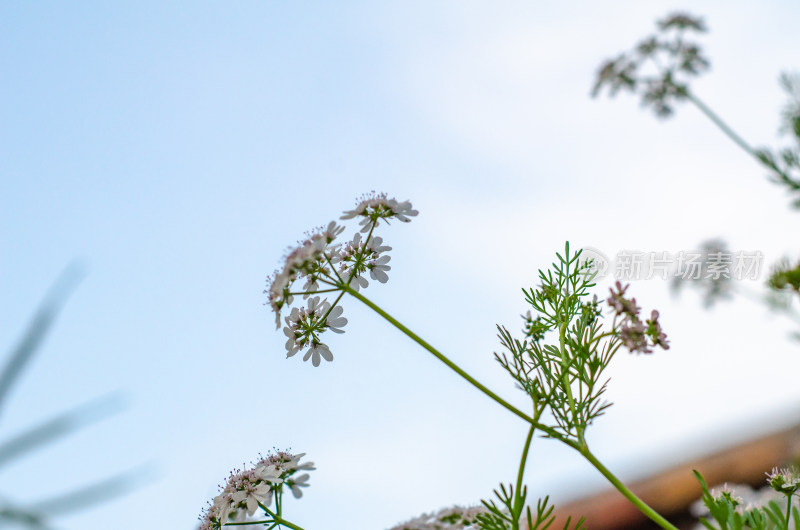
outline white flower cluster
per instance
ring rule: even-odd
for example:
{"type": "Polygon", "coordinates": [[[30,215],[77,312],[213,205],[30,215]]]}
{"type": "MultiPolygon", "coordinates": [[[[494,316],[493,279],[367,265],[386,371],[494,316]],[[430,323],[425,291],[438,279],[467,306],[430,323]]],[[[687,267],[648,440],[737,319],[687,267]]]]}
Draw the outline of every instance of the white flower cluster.
{"type": "Polygon", "coordinates": [[[359,222],[362,232],[367,232],[381,219],[385,220],[388,224],[390,218],[394,218],[404,222],[410,222],[410,217],[418,215],[418,211],[413,209],[410,201],[399,202],[392,198],[388,198],[385,193],[379,193],[371,192],[370,194],[366,194],[359,198],[359,202],[353,210],[345,211],[341,219],[352,219],[356,217],[364,217],[359,222]]]}
{"type": "Polygon", "coordinates": [[[344,245],[333,243],[345,229],[334,221],[312,232],[294,248],[287,251],[281,268],[268,277],[265,292],[276,319],[276,328],[280,327],[282,309],[292,304],[296,295],[302,294],[303,299],[310,299],[306,307],[294,307],[284,319],[287,357],[291,357],[306,348],[303,361],[311,360],[315,367],[321,365],[321,360],[332,361],[333,357],[329,347],[321,341],[321,334],[328,330],[343,334],[342,328],[348,321],[342,316],[343,310],[338,304],[341,294],[333,303],[314,295],[318,293],[351,290],[357,291],[370,285],[366,276],[381,283],[387,283],[390,257],[387,253],[392,248],[384,244],[381,237],[372,234],[380,220],[397,219],[405,223],[418,214],[409,201],[400,202],[383,194],[373,193],[362,196],[354,209],[344,212],[341,219],[361,218],[361,229],[344,245]],[[292,291],[293,283],[305,279],[302,291],[292,291]],[[365,237],[361,232],[369,232],[365,237]]]}
{"type": "Polygon", "coordinates": [[[292,303],[293,299],[290,289],[294,281],[300,278],[307,277],[306,291],[310,291],[309,287],[316,286],[320,277],[327,276],[329,272],[325,256],[335,238],[344,231],[344,227],[337,224],[332,220],[327,227],[311,233],[308,238],[298,243],[297,247],[287,252],[283,267],[280,271],[276,270],[267,280],[268,286],[264,292],[268,295],[268,302],[276,315],[276,328],[280,327],[280,312],[283,306],[292,303]]]}
{"type": "Polygon", "coordinates": [[[314,366],[319,366],[321,357],[328,361],[333,361],[333,356],[328,347],[319,340],[319,335],[327,329],[337,333],[343,333],[342,327],[347,324],[347,319],[342,316],[343,310],[341,306],[332,307],[327,300],[321,302],[318,296],[310,299],[306,308],[301,309],[294,307],[289,316],[285,317],[286,326],[283,331],[288,338],[286,343],[287,357],[291,357],[305,347],[309,348],[304,357],[304,362],[311,358],[314,366]]]}
{"type": "Polygon", "coordinates": [[[362,240],[362,234],[358,231],[352,240],[344,245],[335,255],[333,261],[339,264],[340,273],[341,277],[347,277],[350,281],[349,285],[356,290],[368,287],[368,281],[364,276],[369,270],[370,278],[385,284],[388,280],[387,272],[392,268],[388,265],[391,257],[382,253],[388,252],[392,247],[382,245],[383,239],[377,236],[372,237],[368,240],[362,240]]]}
{"type": "Polygon", "coordinates": [[[476,517],[480,514],[487,513],[486,509],[482,506],[465,507],[456,506],[448,508],[445,508],[433,513],[425,514],[395,526],[389,530],[476,530],[479,528],[476,517]]]}
{"type": "Polygon", "coordinates": [[[219,493],[201,515],[199,530],[218,530],[228,522],[243,521],[254,514],[260,505],[270,506],[273,495],[282,493],[284,487],[289,488],[297,499],[302,496],[301,487],[308,487],[309,473],[295,476],[298,471],[315,469],[312,462],[299,463],[304,453],[294,455],[282,450],[257,461],[250,469],[233,471],[219,493]]]}

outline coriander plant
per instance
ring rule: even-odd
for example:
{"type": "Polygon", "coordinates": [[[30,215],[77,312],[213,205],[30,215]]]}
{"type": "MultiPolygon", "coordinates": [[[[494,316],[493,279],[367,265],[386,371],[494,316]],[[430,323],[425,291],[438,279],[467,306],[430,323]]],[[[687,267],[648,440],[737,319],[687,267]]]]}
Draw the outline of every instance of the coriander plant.
{"type": "MultiPolygon", "coordinates": [[[[442,515],[443,519],[486,530],[545,529],[553,523],[552,507],[546,498],[537,502],[535,509],[527,504],[527,489],[522,480],[534,434],[559,441],[576,450],[647,516],[666,529],[674,527],[639,499],[591,453],[586,437],[587,428],[611,405],[603,397],[608,382],[603,373],[621,347],[632,353],[645,354],[670,347],[655,310],[645,317],[635,299],[629,296],[627,287],[618,282],[610,291],[604,305],[593,291],[593,263],[566,244],[549,269],[540,271],[537,286],[522,290],[528,307],[519,339],[503,326],[497,328],[502,351],[494,357],[530,401],[526,412],[507,402],[363,294],[371,280],[387,283],[391,248],[376,233],[382,223],[394,221],[408,222],[418,214],[409,201],[398,201],[383,194],[372,193],[361,197],[354,209],[345,211],[340,220],[358,219],[353,235],[341,242],[337,241],[346,228],[334,221],[307,234],[306,238],[286,253],[281,267],[268,278],[265,293],[279,329],[282,322],[287,358],[300,354],[315,367],[335,357],[324,339],[326,332],[343,333],[347,321],[341,304],[346,294],[366,305],[496,403],[529,425],[514,484],[501,484],[493,500],[483,501],[483,507],[470,516],[467,511],[442,515]]],[[[298,469],[296,457],[286,454],[280,464],[266,465],[264,459],[245,471],[234,471],[202,517],[203,530],[246,524],[260,524],[270,528],[301,528],[285,518],[279,499],[285,485],[295,492],[298,479],[291,478],[298,469]],[[254,521],[251,517],[260,509],[264,517],[254,521]],[[273,494],[276,499],[275,510],[269,508],[273,494]]],[[[584,521],[569,519],[563,528],[582,528],[584,521]]]]}

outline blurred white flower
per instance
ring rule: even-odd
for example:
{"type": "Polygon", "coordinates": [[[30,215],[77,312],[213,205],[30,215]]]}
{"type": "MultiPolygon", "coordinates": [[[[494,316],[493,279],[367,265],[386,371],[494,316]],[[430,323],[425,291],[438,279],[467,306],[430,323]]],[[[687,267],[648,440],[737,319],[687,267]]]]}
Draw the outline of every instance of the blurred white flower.
{"type": "Polygon", "coordinates": [[[303,493],[300,487],[308,487],[309,474],[305,473],[297,477],[293,477],[287,480],[286,483],[290,488],[295,498],[301,498],[303,493]]]}
{"type": "Polygon", "coordinates": [[[433,513],[425,514],[395,526],[389,530],[478,530],[477,516],[487,512],[483,506],[466,507],[455,506],[453,507],[445,508],[433,513]]]}

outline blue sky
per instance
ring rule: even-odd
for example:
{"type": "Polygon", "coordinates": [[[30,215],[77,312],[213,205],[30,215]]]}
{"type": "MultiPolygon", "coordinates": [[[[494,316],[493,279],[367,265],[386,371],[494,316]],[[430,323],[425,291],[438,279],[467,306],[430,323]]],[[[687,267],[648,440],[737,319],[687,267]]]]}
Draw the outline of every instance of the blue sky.
{"type": "MultiPolygon", "coordinates": [[[[283,334],[275,330],[261,290],[285,249],[307,230],[336,218],[364,191],[379,190],[412,201],[421,214],[410,224],[385,228],[384,239],[394,247],[390,283],[369,288],[369,296],[508,399],[523,401],[493,362],[496,322],[516,327],[524,305],[518,288],[530,286],[565,240],[607,251],[691,249],[707,237],[723,236],[734,249],[762,250],[769,264],[788,251],[796,219],[780,189],[767,183],[762,171],[692,108],[681,108],[673,120],[659,123],[631,98],[590,100],[591,81],[598,64],[650,32],[655,19],[683,6],[672,2],[450,3],[115,2],[5,3],[0,7],[0,320],[0,344],[12,347],[53,279],[76,258],[88,271],[0,419],[3,436],[109,392],[122,391],[130,403],[126,411],[0,470],[1,496],[24,504],[145,464],[156,470],[151,481],[126,498],[58,521],[63,529],[193,528],[200,510],[230,469],[276,446],[306,453],[317,463],[307,495],[287,507],[304,528],[381,528],[444,505],[476,503],[501,481],[512,480],[525,428],[357,303],[346,303],[347,333],[331,342],[336,360],[317,369],[297,358],[283,359],[283,334]]],[[[633,286],[644,307],[658,307],[674,347],[661,356],[619,358],[610,395],[617,403],[589,435],[598,455],[625,479],[794,421],[785,412],[798,404],[796,343],[786,341],[787,322],[746,301],[705,313],[694,296],[672,299],[664,282],[646,281],[633,286]]],[[[712,28],[704,39],[713,70],[696,83],[696,91],[756,145],[776,142],[779,71],[796,66],[798,6],[785,2],[703,2],[692,7],[712,28]]],[[[536,442],[526,479],[533,491],[564,500],[602,485],[601,477],[577,457],[544,440],[536,442]]]]}

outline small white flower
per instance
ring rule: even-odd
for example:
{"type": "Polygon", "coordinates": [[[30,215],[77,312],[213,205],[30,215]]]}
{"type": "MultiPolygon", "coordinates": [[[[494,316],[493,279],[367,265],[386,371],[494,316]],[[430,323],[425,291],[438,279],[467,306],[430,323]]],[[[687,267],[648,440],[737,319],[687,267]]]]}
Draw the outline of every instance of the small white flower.
{"type": "Polygon", "coordinates": [[[283,482],[283,478],[281,476],[284,471],[274,464],[259,464],[255,469],[255,473],[260,479],[273,485],[278,485],[283,482]]]}
{"type": "Polygon", "coordinates": [[[390,270],[391,266],[387,265],[391,258],[390,256],[384,255],[372,262],[369,266],[370,274],[371,278],[385,284],[388,280],[388,275],[385,273],[390,270]]]}
{"type": "Polygon", "coordinates": [[[259,503],[269,505],[271,501],[272,492],[270,488],[267,484],[262,483],[260,484],[247,484],[245,489],[236,491],[232,496],[232,499],[235,504],[244,504],[247,513],[250,517],[258,508],[259,503]]]}
{"type": "Polygon", "coordinates": [[[341,225],[337,225],[335,221],[331,221],[325,229],[321,232],[321,236],[322,236],[326,239],[327,243],[331,243],[339,235],[345,230],[345,227],[341,225]]]}
{"type": "Polygon", "coordinates": [[[306,473],[299,476],[290,478],[286,483],[290,488],[295,498],[301,498],[303,493],[300,487],[308,487],[309,474],[306,473]]]}
{"type": "Polygon", "coordinates": [[[313,345],[306,353],[302,359],[307,362],[309,358],[311,358],[313,366],[317,367],[321,364],[320,358],[323,358],[329,362],[333,360],[333,356],[327,345],[321,343],[313,345]]]}
{"type": "MultiPolygon", "coordinates": [[[[329,329],[334,332],[340,334],[345,332],[341,328],[345,326],[348,322],[346,318],[342,316],[343,312],[343,308],[340,306],[335,306],[328,314],[326,318],[326,323],[329,329]]],[[[325,304],[330,305],[326,300],[325,304]]],[[[324,309],[323,313],[327,311],[324,309]]]]}
{"type": "Polygon", "coordinates": [[[376,254],[380,254],[392,250],[392,247],[383,245],[383,239],[379,236],[375,236],[370,239],[369,245],[367,245],[369,249],[373,251],[376,254]]]}

